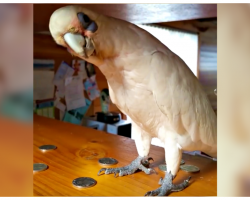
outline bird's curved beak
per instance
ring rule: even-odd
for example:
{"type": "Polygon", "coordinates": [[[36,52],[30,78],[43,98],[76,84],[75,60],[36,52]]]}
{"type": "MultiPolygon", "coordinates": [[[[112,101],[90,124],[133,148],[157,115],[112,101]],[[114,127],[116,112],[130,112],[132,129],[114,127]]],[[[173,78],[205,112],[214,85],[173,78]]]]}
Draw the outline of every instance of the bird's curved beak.
{"type": "Polygon", "coordinates": [[[94,43],[92,39],[92,38],[85,36],[81,34],[68,32],[63,36],[66,44],[67,44],[68,48],[71,53],[76,54],[81,57],[88,58],[93,54],[95,50],[94,43]]]}

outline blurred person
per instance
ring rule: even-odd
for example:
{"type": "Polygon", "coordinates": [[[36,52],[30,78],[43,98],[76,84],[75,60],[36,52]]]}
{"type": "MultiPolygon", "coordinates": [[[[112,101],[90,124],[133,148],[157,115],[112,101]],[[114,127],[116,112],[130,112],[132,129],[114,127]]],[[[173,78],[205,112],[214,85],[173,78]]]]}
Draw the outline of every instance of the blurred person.
{"type": "Polygon", "coordinates": [[[0,114],[21,120],[27,120],[32,121],[33,111],[33,4],[0,4],[0,114]]]}
{"type": "Polygon", "coordinates": [[[0,184],[0,196],[33,196],[32,186],[33,177],[32,170],[33,140],[33,130],[32,126],[33,112],[33,4],[0,4],[0,130],[0,175],[1,179],[0,184]]]}
{"type": "Polygon", "coordinates": [[[250,196],[250,161],[249,157],[250,149],[250,125],[249,121],[250,117],[250,78],[249,80],[250,71],[250,7],[245,4],[218,4],[218,11],[218,81],[219,88],[218,99],[218,105],[219,109],[218,118],[218,143],[219,151],[218,174],[218,196],[250,196]]]}

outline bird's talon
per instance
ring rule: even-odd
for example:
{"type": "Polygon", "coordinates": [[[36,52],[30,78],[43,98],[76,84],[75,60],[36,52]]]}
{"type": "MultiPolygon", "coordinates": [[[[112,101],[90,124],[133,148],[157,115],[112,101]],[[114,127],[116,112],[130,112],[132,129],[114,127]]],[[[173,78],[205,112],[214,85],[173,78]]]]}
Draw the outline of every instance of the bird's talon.
{"type": "Polygon", "coordinates": [[[150,192],[148,192],[143,196],[152,196],[152,191],[148,191],[150,192]]]}
{"type": "Polygon", "coordinates": [[[150,172],[152,172],[156,174],[158,173],[154,170],[155,169],[150,168],[150,172]]]}
{"type": "Polygon", "coordinates": [[[154,163],[154,161],[152,157],[149,157],[148,160],[148,162],[152,160],[154,163]]]}
{"type": "Polygon", "coordinates": [[[191,178],[191,177],[190,175],[186,181],[189,182],[191,178]]]}
{"type": "Polygon", "coordinates": [[[162,177],[161,177],[158,183],[160,185],[162,185],[163,179],[162,177]]]}
{"type": "Polygon", "coordinates": [[[103,168],[99,170],[98,175],[99,176],[102,171],[105,171],[106,173],[106,168],[103,168]]]}

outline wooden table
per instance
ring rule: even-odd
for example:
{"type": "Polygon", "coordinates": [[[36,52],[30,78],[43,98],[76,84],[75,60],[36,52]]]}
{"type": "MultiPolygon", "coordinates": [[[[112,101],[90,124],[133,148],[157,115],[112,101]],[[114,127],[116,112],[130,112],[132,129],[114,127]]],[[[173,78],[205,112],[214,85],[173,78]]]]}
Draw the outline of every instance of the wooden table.
{"type": "MultiPolygon", "coordinates": [[[[139,172],[132,175],[114,178],[114,174],[97,176],[98,171],[103,167],[98,164],[98,159],[104,157],[114,157],[120,162],[112,167],[119,167],[127,165],[138,156],[134,141],[130,138],[114,135],[88,128],[38,116],[34,116],[34,163],[45,163],[50,167],[42,172],[38,172],[34,173],[34,196],[142,196],[148,191],[153,190],[159,187],[158,182],[160,177],[164,177],[164,173],[158,169],[158,165],[164,163],[164,149],[156,146],[151,146],[150,156],[156,161],[151,164],[158,174],[147,175],[143,172],[139,172]],[[97,182],[96,186],[86,189],[77,189],[71,185],[74,178],[83,177],[93,177],[97,182]],[[57,149],[49,152],[41,152],[38,147],[45,144],[52,144],[57,146],[57,149]]],[[[183,154],[183,158],[187,164],[192,164],[200,167],[200,172],[191,174],[192,177],[190,186],[183,191],[170,194],[170,196],[217,196],[217,162],[198,156],[194,156],[183,154]]],[[[173,182],[177,183],[188,177],[190,174],[180,170],[173,182]]]]}

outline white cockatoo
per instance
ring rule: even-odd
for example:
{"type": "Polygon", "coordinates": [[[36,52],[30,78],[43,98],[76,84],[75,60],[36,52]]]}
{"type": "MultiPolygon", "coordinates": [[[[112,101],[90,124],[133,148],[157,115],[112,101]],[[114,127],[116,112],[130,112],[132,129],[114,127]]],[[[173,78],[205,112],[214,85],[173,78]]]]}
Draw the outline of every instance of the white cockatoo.
{"type": "Polygon", "coordinates": [[[162,196],[168,194],[173,191],[180,191],[187,187],[190,177],[182,183],[178,185],[171,184],[178,171],[182,156],[182,151],[192,151],[199,150],[213,157],[217,157],[217,118],[208,99],[199,82],[184,61],[149,33],[135,25],[125,21],[101,15],[87,9],[79,5],[63,7],[55,11],[50,18],[49,27],[52,36],[57,44],[66,47],[70,53],[98,67],[107,79],[111,99],[121,111],[130,117],[133,122],[132,127],[139,156],[129,165],[121,168],[104,168],[100,170],[98,174],[103,170],[107,174],[113,173],[121,176],[131,174],[139,169],[148,174],[154,169],[148,168],[149,161],[153,158],[148,157],[152,138],[158,138],[164,143],[167,168],[165,178],[160,181],[161,186],[157,189],[146,193],[146,195],[162,196]]]}

